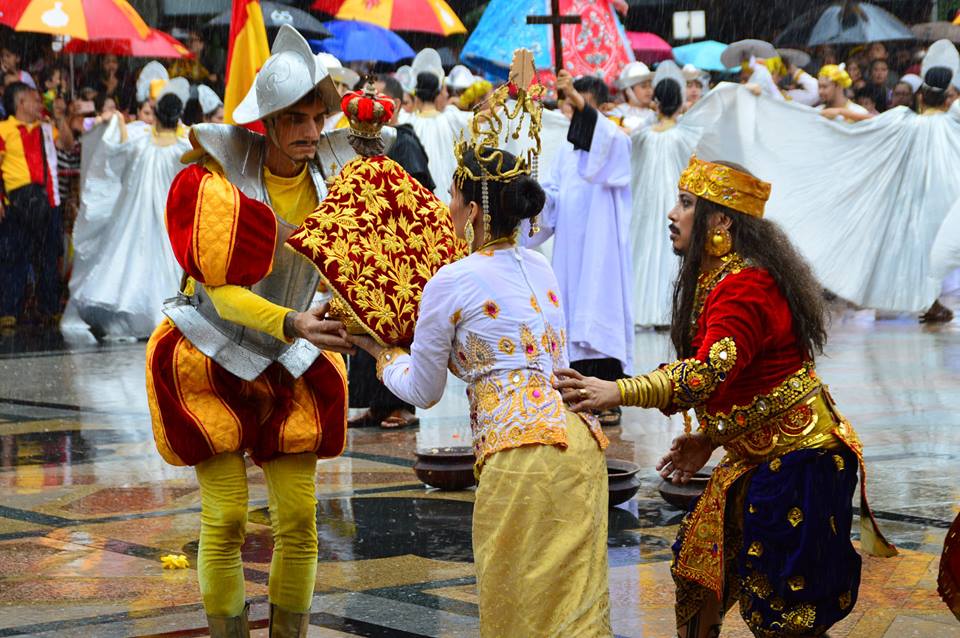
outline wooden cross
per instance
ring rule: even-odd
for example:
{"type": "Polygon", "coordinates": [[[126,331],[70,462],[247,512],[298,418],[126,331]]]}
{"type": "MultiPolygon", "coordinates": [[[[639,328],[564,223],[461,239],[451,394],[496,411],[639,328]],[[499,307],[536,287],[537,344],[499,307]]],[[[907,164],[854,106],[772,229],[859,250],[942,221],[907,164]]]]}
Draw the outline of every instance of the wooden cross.
{"type": "Polygon", "coordinates": [[[561,25],[566,24],[582,24],[582,17],[578,15],[562,15],[560,12],[560,0],[551,0],[551,15],[543,16],[533,15],[526,18],[526,24],[547,24],[552,25],[552,34],[554,53],[555,72],[558,74],[563,67],[561,25]]]}

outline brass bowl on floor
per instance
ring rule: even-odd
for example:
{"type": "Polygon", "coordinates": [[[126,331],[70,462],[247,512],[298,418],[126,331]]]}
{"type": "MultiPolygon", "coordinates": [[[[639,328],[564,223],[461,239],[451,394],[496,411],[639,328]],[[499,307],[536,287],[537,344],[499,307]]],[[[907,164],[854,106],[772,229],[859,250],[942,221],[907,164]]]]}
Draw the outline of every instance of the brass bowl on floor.
{"type": "Polygon", "coordinates": [[[419,480],[429,486],[448,491],[463,490],[476,485],[474,473],[475,456],[472,447],[449,447],[425,449],[414,451],[417,459],[413,467],[415,473],[419,480]]]}
{"type": "Polygon", "coordinates": [[[640,485],[640,479],[636,476],[641,467],[634,463],[618,459],[608,458],[607,463],[609,506],[612,507],[630,500],[638,492],[640,485]]]}
{"type": "Polygon", "coordinates": [[[661,496],[667,503],[681,510],[688,511],[693,503],[703,492],[711,473],[707,471],[702,471],[695,474],[687,484],[683,485],[675,484],[669,481],[661,481],[658,489],[661,496]]]}

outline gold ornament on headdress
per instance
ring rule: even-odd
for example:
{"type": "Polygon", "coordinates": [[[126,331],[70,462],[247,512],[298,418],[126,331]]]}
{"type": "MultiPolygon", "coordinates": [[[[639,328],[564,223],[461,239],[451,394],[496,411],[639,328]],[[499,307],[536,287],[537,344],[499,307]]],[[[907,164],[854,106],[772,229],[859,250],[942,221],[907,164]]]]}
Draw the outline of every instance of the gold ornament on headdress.
{"type": "Polygon", "coordinates": [[[751,216],[763,218],[765,203],[769,198],[771,189],[770,184],[748,174],[724,165],[701,160],[692,155],[688,166],[681,174],[678,187],[682,190],[712,202],[751,216]]]}
{"type": "Polygon", "coordinates": [[[475,107],[468,140],[461,136],[454,149],[458,164],[454,177],[460,187],[465,179],[476,181],[508,181],[520,175],[530,175],[536,166],[541,147],[540,137],[542,109],[541,99],[545,91],[541,85],[533,83],[536,76],[532,53],[525,49],[517,49],[514,54],[508,85],[501,86],[486,100],[475,107]],[[513,128],[512,137],[518,140],[524,120],[529,120],[528,131],[533,143],[524,154],[518,156],[516,166],[508,170],[503,169],[504,155],[498,148],[505,125],[511,124],[513,128]],[[464,156],[471,148],[480,166],[480,174],[476,174],[464,164],[464,156]],[[515,103],[511,109],[508,105],[511,86],[516,88],[515,103]]]}

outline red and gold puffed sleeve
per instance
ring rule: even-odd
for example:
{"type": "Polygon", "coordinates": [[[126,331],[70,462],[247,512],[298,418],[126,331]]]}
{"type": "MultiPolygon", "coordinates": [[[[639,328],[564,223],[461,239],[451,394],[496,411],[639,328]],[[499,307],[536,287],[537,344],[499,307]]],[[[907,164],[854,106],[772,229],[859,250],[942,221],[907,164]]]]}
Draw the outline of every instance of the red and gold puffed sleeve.
{"type": "Polygon", "coordinates": [[[168,195],[166,214],[167,231],[176,258],[188,276],[208,286],[234,285],[249,286],[259,281],[269,274],[272,268],[278,230],[276,218],[270,207],[246,196],[222,175],[197,164],[192,164],[180,172],[175,178],[168,195]]]}
{"type": "MultiPolygon", "coordinates": [[[[671,413],[701,405],[739,399],[766,382],[761,379],[740,379],[740,375],[766,346],[778,344],[778,336],[786,335],[792,341],[792,321],[789,309],[771,276],[763,269],[749,268],[725,277],[707,297],[698,324],[698,332],[693,340],[696,351],[693,357],[672,362],[649,374],[618,381],[622,404],[655,408],[671,413]]],[[[793,347],[788,356],[796,359],[798,367],[803,360],[793,347]]],[[[773,382],[783,381],[778,377],[773,382]]]]}
{"type": "Polygon", "coordinates": [[[746,368],[763,345],[772,322],[770,314],[772,308],[771,287],[777,287],[767,272],[759,269],[747,269],[738,273],[729,275],[708,295],[698,326],[698,333],[694,340],[697,350],[693,357],[673,362],[663,367],[670,379],[672,388],[672,407],[679,409],[687,409],[706,402],[722,386],[733,386],[739,374],[746,368]]]}

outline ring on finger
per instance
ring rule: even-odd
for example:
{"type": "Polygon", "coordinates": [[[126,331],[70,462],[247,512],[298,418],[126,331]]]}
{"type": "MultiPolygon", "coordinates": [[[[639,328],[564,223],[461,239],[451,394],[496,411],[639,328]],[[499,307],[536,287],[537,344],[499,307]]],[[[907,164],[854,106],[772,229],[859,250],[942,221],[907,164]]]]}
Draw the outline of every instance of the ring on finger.
{"type": "Polygon", "coordinates": [[[585,388],[582,388],[578,389],[578,395],[583,398],[587,397],[588,393],[586,389],[585,388]]]}

